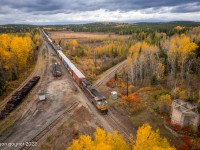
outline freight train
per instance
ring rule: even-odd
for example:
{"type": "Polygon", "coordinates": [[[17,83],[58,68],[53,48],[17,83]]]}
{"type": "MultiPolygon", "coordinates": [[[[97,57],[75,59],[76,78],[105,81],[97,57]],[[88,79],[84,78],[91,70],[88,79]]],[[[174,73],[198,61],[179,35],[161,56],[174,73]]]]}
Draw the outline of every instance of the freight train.
{"type": "Polygon", "coordinates": [[[90,96],[89,100],[90,99],[92,103],[93,104],[94,104],[99,111],[100,112],[103,114],[106,114],[108,111],[108,107],[106,99],[102,94],[98,91],[87,81],[85,77],[76,67],[66,56],[62,51],[60,45],[55,44],[44,31],[45,30],[41,30],[42,35],[55,51],[60,59],[64,65],[65,67],[71,75],[72,77],[80,88],[90,96]]]}

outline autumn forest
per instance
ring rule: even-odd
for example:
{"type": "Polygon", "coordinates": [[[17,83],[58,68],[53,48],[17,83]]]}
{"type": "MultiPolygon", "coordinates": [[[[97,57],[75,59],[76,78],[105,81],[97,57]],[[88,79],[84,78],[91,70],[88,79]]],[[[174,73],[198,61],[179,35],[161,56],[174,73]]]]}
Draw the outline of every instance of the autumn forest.
{"type": "MultiPolygon", "coordinates": [[[[33,66],[37,58],[37,50],[41,43],[41,37],[38,30],[34,29],[36,30],[32,30],[32,32],[19,33],[19,32],[15,33],[16,31],[13,33],[4,33],[0,34],[0,52],[1,50],[0,57],[0,77],[1,81],[0,88],[0,97],[6,90],[10,89],[10,90],[16,86],[12,81],[19,80],[17,79],[22,78],[25,72],[28,71],[30,72],[30,70],[33,66]]],[[[8,28],[6,31],[10,31],[8,28]]]]}
{"type": "MultiPolygon", "coordinates": [[[[42,72],[49,77],[42,83],[49,88],[44,87],[41,91],[49,92],[56,91],[56,87],[63,86],[51,100],[36,105],[37,111],[52,106],[49,102],[53,102],[63,96],[69,88],[71,93],[63,98],[64,104],[60,103],[64,107],[68,96],[73,102],[76,97],[82,97],[73,83],[67,81],[73,79],[62,80],[69,77],[64,75],[67,69],[63,72],[63,76],[59,78],[54,78],[51,74],[51,63],[54,63],[63,69],[62,62],[58,58],[56,52],[46,52],[54,49],[43,36],[42,29],[52,39],[52,43],[60,47],[62,51],[69,59],[85,76],[88,81],[93,85],[106,74],[108,75],[106,82],[97,88],[106,98],[110,111],[119,116],[118,120],[122,119],[130,134],[125,136],[119,131],[108,132],[103,128],[103,124],[99,123],[93,124],[93,119],[81,106],[81,111],[75,111],[76,115],[69,124],[62,124],[56,132],[48,137],[44,142],[40,144],[40,149],[52,149],[56,144],[61,143],[70,150],[85,150],[102,149],[115,150],[119,149],[148,150],[158,150],[162,149],[171,150],[196,149],[200,148],[200,126],[195,127],[191,125],[185,127],[175,124],[171,121],[172,111],[172,104],[174,100],[179,100],[182,102],[197,106],[195,112],[200,113],[200,23],[194,22],[176,22],[154,23],[122,23],[100,22],[95,23],[72,25],[52,25],[36,26],[16,25],[0,26],[0,102],[19,86],[33,71],[36,65],[40,51],[42,51],[41,56],[47,64],[46,71],[42,72]],[[113,75],[108,71],[120,63],[124,63],[113,75]],[[117,100],[113,100],[110,92],[117,91],[117,100]],[[83,118],[87,118],[86,123],[81,126],[83,118]],[[88,122],[90,122],[91,127],[84,127],[88,122]],[[54,85],[50,86],[52,82],[59,82],[54,85]],[[174,132],[181,136],[176,136],[170,131],[174,132]],[[60,90],[67,90],[60,94],[60,90]],[[76,96],[69,95],[75,93],[76,96]]],[[[12,126],[12,121],[8,120],[4,123],[8,126],[3,131],[12,126]]],[[[38,90],[34,96],[38,94],[38,90]]]]}

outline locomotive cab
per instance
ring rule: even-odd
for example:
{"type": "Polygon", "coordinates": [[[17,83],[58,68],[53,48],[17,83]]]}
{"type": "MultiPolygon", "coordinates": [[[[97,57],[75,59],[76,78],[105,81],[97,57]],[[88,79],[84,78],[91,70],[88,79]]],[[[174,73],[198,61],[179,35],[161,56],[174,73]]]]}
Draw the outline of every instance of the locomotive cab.
{"type": "Polygon", "coordinates": [[[97,97],[95,97],[96,103],[97,101],[96,106],[101,113],[105,113],[105,115],[108,111],[108,104],[105,98],[106,97],[104,97],[100,99],[97,97]]]}

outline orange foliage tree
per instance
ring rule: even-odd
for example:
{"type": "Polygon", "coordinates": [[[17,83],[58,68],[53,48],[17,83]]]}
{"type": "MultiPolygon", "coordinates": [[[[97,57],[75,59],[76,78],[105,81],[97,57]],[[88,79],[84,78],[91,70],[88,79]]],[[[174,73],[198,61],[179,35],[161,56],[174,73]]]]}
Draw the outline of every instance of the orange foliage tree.
{"type": "Polygon", "coordinates": [[[135,93],[131,93],[133,94],[129,94],[128,96],[122,96],[122,100],[126,101],[127,102],[128,102],[131,112],[135,112],[140,110],[144,108],[145,106],[145,104],[141,103],[139,95],[135,93]]]}

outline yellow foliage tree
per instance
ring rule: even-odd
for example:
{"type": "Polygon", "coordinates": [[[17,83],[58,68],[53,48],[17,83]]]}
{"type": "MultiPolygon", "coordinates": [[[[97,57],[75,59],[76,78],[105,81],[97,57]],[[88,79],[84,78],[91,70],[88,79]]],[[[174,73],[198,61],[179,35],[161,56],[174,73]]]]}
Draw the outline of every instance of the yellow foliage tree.
{"type": "Polygon", "coordinates": [[[182,26],[176,26],[175,29],[178,30],[182,30],[186,27],[182,26]]]}
{"type": "Polygon", "coordinates": [[[7,51],[0,47],[0,67],[7,70],[11,67],[10,66],[11,62],[10,64],[11,58],[12,56],[10,52],[7,51]]]}
{"type": "Polygon", "coordinates": [[[78,45],[78,42],[76,40],[72,40],[71,42],[72,48],[73,46],[73,50],[74,51],[70,50],[71,56],[74,52],[75,53],[77,45],[78,45]]]}
{"type": "Polygon", "coordinates": [[[36,41],[35,45],[38,46],[41,44],[42,39],[41,35],[37,33],[37,34],[34,35],[34,40],[36,41]]]}
{"type": "Polygon", "coordinates": [[[180,90],[179,97],[181,100],[186,100],[187,99],[187,95],[185,90],[181,91],[180,90]]]}
{"type": "Polygon", "coordinates": [[[137,133],[137,137],[134,147],[133,145],[133,150],[175,150],[175,148],[170,146],[170,145],[165,138],[161,138],[160,135],[159,131],[154,131],[152,130],[150,125],[146,124],[143,125],[143,126],[138,129],[137,133]]]}
{"type": "Polygon", "coordinates": [[[31,41],[30,37],[16,37],[18,36],[14,37],[11,43],[11,50],[12,52],[16,57],[20,66],[23,67],[25,67],[28,58],[32,49],[32,39],[31,41]]]}
{"type": "Polygon", "coordinates": [[[158,54],[159,50],[157,46],[151,45],[146,42],[137,42],[136,44],[132,45],[129,49],[128,64],[130,65],[131,77],[132,82],[134,82],[134,80],[136,80],[140,79],[141,81],[145,78],[151,76],[155,74],[158,74],[160,78],[163,75],[164,67],[160,62],[158,58],[158,54]],[[159,66],[157,65],[160,64],[159,66]]]}
{"type": "Polygon", "coordinates": [[[94,134],[94,140],[92,140],[90,136],[85,135],[81,135],[78,139],[74,140],[73,141],[72,145],[68,147],[68,150],[118,150],[132,150],[130,149],[137,150],[175,150],[175,148],[170,146],[166,139],[160,137],[159,131],[157,130],[156,132],[152,130],[150,125],[146,124],[139,128],[137,132],[137,138],[134,142],[133,137],[131,134],[129,138],[129,142],[125,141],[122,135],[118,134],[118,132],[114,130],[114,133],[109,133],[111,132],[106,133],[106,131],[99,128],[97,128],[95,133],[94,134]]]}
{"type": "MultiPolygon", "coordinates": [[[[31,38],[33,36],[29,33],[27,33],[22,36],[20,36],[16,34],[15,35],[11,34],[0,34],[0,69],[1,75],[0,79],[2,77],[6,80],[11,80],[9,79],[15,80],[19,74],[19,73],[23,72],[24,68],[27,64],[27,61],[30,57],[30,61],[31,59],[33,46],[33,42],[31,38]]],[[[37,43],[39,36],[37,37],[36,35],[35,43],[37,43]]]]}
{"type": "Polygon", "coordinates": [[[185,67],[187,63],[189,56],[194,54],[194,50],[198,48],[198,46],[194,43],[190,41],[190,38],[183,34],[182,35],[173,37],[167,42],[166,43],[165,45],[169,45],[164,47],[167,47],[168,51],[167,50],[168,59],[172,67],[172,69],[171,70],[174,75],[176,74],[176,69],[177,71],[176,65],[178,62],[178,66],[181,70],[181,74],[182,78],[183,79],[185,71],[185,67]]]}
{"type": "Polygon", "coordinates": [[[77,46],[78,44],[77,40],[73,40],[72,43],[73,46],[77,46]]]}
{"type": "Polygon", "coordinates": [[[97,128],[95,133],[94,134],[95,138],[93,141],[90,136],[85,135],[81,135],[79,138],[79,139],[73,141],[73,143],[69,148],[68,146],[68,150],[84,150],[82,149],[89,150],[119,150],[117,149],[129,150],[130,148],[129,144],[124,140],[122,135],[119,135],[117,131],[114,131],[113,135],[112,133],[105,134],[107,133],[103,130],[99,128],[97,128]]]}
{"type": "Polygon", "coordinates": [[[0,37],[0,47],[4,49],[5,50],[9,50],[10,45],[11,41],[11,36],[7,34],[1,34],[0,37]]]}

